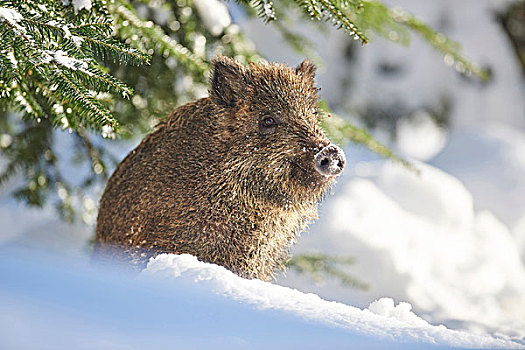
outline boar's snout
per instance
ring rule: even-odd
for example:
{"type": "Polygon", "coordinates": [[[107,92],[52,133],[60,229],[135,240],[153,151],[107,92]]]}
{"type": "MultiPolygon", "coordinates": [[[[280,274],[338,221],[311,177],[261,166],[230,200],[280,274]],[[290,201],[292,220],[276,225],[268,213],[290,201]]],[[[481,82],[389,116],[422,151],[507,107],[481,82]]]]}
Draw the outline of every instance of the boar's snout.
{"type": "Polygon", "coordinates": [[[336,176],[340,175],[345,165],[346,159],[343,150],[339,147],[333,144],[329,144],[321,149],[314,157],[314,165],[317,172],[324,176],[336,176]]]}

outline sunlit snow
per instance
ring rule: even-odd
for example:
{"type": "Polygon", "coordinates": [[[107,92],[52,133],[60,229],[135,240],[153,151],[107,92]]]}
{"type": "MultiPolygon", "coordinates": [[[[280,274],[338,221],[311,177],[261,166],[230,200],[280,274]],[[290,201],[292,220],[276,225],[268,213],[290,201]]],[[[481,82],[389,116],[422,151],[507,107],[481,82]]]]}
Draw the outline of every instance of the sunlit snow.
{"type": "Polygon", "coordinates": [[[187,283],[194,283],[199,291],[208,291],[231,298],[245,304],[250,304],[259,309],[274,309],[287,311],[317,322],[358,332],[366,335],[398,341],[419,342],[457,347],[492,348],[522,348],[518,344],[486,336],[482,336],[450,330],[443,326],[433,326],[413,313],[410,304],[402,302],[396,306],[391,298],[382,298],[372,303],[368,308],[363,310],[345,304],[324,300],[314,294],[306,294],[297,290],[258,280],[250,280],[244,279],[219,266],[200,262],[191,255],[162,254],[150,261],[143,275],[148,276],[161,276],[165,278],[180,279],[187,283]]]}

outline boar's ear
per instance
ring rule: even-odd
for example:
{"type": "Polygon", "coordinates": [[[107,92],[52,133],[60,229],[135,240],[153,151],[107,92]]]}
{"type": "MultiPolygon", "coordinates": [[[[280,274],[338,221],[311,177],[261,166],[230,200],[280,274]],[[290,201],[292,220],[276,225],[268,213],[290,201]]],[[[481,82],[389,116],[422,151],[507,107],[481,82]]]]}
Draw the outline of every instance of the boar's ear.
{"type": "Polygon", "coordinates": [[[246,85],[245,78],[245,70],[243,66],[230,58],[221,55],[212,61],[211,85],[210,92],[210,96],[213,101],[218,104],[233,107],[237,101],[242,101],[246,85]]]}
{"type": "Polygon", "coordinates": [[[306,59],[295,69],[297,75],[305,77],[308,80],[312,82],[310,83],[314,83],[314,82],[316,67],[310,60],[306,59]]]}

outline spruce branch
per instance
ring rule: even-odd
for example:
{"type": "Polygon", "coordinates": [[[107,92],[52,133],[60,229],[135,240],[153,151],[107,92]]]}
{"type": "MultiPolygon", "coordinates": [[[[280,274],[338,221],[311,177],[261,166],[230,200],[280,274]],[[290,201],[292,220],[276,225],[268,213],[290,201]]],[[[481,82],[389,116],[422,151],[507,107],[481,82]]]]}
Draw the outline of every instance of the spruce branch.
{"type": "Polygon", "coordinates": [[[364,33],[360,30],[346,13],[348,11],[360,11],[362,4],[360,1],[354,0],[349,1],[327,0],[293,0],[302,10],[304,14],[313,19],[329,21],[339,29],[343,29],[347,33],[356,40],[360,40],[362,44],[368,44],[368,39],[364,33]]]}
{"type": "Polygon", "coordinates": [[[89,138],[86,129],[81,127],[76,130],[75,135],[80,139],[88,157],[91,161],[92,168],[95,174],[100,174],[105,181],[108,177],[107,169],[102,159],[101,154],[101,150],[93,145],[93,144],[89,138]]]}
{"type": "Polygon", "coordinates": [[[72,103],[80,116],[88,118],[91,121],[90,126],[96,128],[108,125],[113,128],[118,126],[118,122],[111,114],[108,109],[103,106],[95,99],[91,95],[89,91],[76,81],[72,74],[58,67],[54,71],[56,77],[51,81],[56,87],[56,94],[61,97],[64,102],[68,103],[72,103]]]}
{"type": "Polygon", "coordinates": [[[489,73],[470,60],[465,57],[461,51],[461,46],[456,42],[452,40],[443,34],[435,31],[419,19],[405,11],[400,9],[390,10],[391,17],[400,23],[411,29],[418,34],[435,49],[444,56],[445,63],[454,67],[459,73],[473,74],[480,78],[483,82],[489,80],[489,73]]]}
{"type": "Polygon", "coordinates": [[[358,127],[354,125],[338,115],[331,112],[326,102],[322,101],[320,104],[320,108],[323,113],[321,123],[324,130],[332,141],[339,144],[344,144],[349,141],[364,146],[373,152],[402,165],[406,168],[419,174],[419,171],[413,164],[399,156],[396,153],[373,137],[366,129],[358,127]]]}
{"type": "Polygon", "coordinates": [[[369,289],[369,285],[366,283],[356,278],[344,270],[355,263],[355,259],[350,257],[333,255],[329,255],[318,253],[305,253],[303,254],[296,255],[286,262],[286,266],[291,269],[295,270],[300,273],[305,273],[309,275],[317,282],[322,282],[325,276],[333,277],[343,283],[358,289],[365,290],[369,289]]]}
{"type": "Polygon", "coordinates": [[[81,70],[70,70],[70,73],[75,76],[76,79],[89,89],[100,92],[111,92],[121,94],[123,98],[128,98],[133,95],[133,90],[124,83],[111,75],[105,72],[92,62],[89,62],[88,66],[81,70]]]}
{"type": "Polygon", "coordinates": [[[473,74],[485,82],[489,77],[488,72],[464,56],[460,45],[443,34],[438,32],[407,11],[397,7],[391,8],[387,6],[380,1],[374,0],[362,0],[362,9],[358,12],[346,12],[349,16],[359,28],[368,34],[374,33],[396,43],[407,45],[410,43],[410,33],[418,34],[422,39],[436,50],[443,55],[445,63],[454,67],[457,71],[468,75],[473,74]]]}
{"type": "MultiPolygon", "coordinates": [[[[399,8],[390,8],[378,0],[279,0],[278,6],[274,6],[272,1],[272,13],[278,13],[271,20],[278,19],[273,23],[280,23],[286,12],[282,9],[292,10],[290,4],[295,4],[309,19],[331,22],[336,28],[344,30],[353,38],[366,45],[369,41],[368,37],[374,33],[395,42],[406,45],[410,43],[410,32],[421,36],[427,43],[443,55],[446,64],[454,67],[458,72],[479,77],[482,81],[486,81],[489,77],[487,70],[480,67],[462,53],[460,45],[443,34],[436,31],[408,12],[399,8]]],[[[238,3],[254,11],[268,23],[270,19],[265,13],[264,6],[267,2],[262,0],[252,1],[246,1],[238,0],[238,3]]],[[[276,27],[284,36],[289,36],[289,30],[281,24],[276,27]]],[[[291,41],[294,48],[301,48],[291,41]]]]}
{"type": "Polygon", "coordinates": [[[110,60],[116,63],[134,65],[149,64],[150,56],[128,46],[114,39],[110,39],[85,35],[77,32],[77,36],[89,44],[91,49],[95,55],[103,60],[110,60]]]}
{"type": "Polygon", "coordinates": [[[110,58],[117,63],[137,64],[149,63],[149,56],[120,42],[112,37],[112,19],[103,1],[93,0],[93,10],[76,13],[71,6],[65,6],[59,1],[38,0],[30,2],[23,2],[0,0],[0,6],[2,10],[0,34],[0,98],[31,118],[39,118],[51,116],[53,120],[60,119],[55,114],[45,115],[42,103],[58,104],[73,109],[77,112],[76,122],[71,127],[86,125],[98,130],[105,126],[116,127],[118,123],[109,110],[94,97],[97,93],[108,92],[125,97],[132,96],[133,90],[121,81],[105,71],[94,58],[110,58]],[[30,88],[34,84],[39,87],[35,90],[30,88]]]}
{"type": "Polygon", "coordinates": [[[22,165],[21,161],[12,161],[10,162],[9,162],[6,168],[0,174],[0,186],[4,185],[10,179],[21,170],[22,166],[22,165]]]}
{"type": "Polygon", "coordinates": [[[318,0],[321,4],[324,11],[326,20],[330,20],[340,29],[344,29],[348,33],[356,40],[360,40],[364,44],[368,44],[368,38],[362,33],[337,4],[335,1],[327,0],[318,0]]]}
{"type": "Polygon", "coordinates": [[[98,22],[97,21],[91,22],[87,22],[89,23],[84,22],[80,24],[73,25],[70,27],[70,31],[80,34],[91,34],[106,35],[110,35],[112,31],[112,23],[104,20],[98,22]]]}
{"type": "Polygon", "coordinates": [[[12,81],[20,82],[20,78],[17,73],[15,68],[10,58],[8,57],[9,53],[5,54],[7,53],[0,51],[0,80],[4,80],[4,84],[8,84],[12,81]]]}
{"type": "MultiPolygon", "coordinates": [[[[155,42],[160,52],[166,51],[182,63],[203,73],[207,71],[209,68],[208,64],[194,54],[186,47],[182,45],[175,39],[167,35],[161,27],[153,22],[140,19],[133,8],[127,4],[127,2],[120,0],[116,0],[114,5],[111,8],[113,14],[118,17],[118,21],[128,21],[134,30],[140,33],[139,37],[146,37],[155,42]]],[[[132,43],[135,40],[131,39],[132,43]]]]}
{"type": "Polygon", "coordinates": [[[273,3],[271,0],[251,0],[250,2],[249,0],[249,5],[253,8],[254,8],[257,13],[258,16],[261,17],[267,22],[271,21],[276,19],[275,11],[273,3]]]}
{"type": "MultiPolygon", "coordinates": [[[[72,197],[101,182],[103,177],[95,173],[95,159],[100,158],[100,164],[111,163],[111,157],[88,133],[90,129],[107,133],[112,118],[119,121],[119,136],[124,137],[149,131],[158,119],[169,114],[173,107],[202,96],[206,92],[208,64],[206,60],[223,53],[244,63],[260,59],[254,47],[235,23],[225,27],[220,35],[212,34],[192,1],[151,0],[92,0],[92,9],[75,12],[72,5],[64,6],[62,0],[0,0],[0,6],[15,11],[22,17],[11,23],[0,19],[0,109],[11,113],[0,113],[0,129],[6,122],[11,128],[1,129],[0,135],[12,137],[0,150],[5,159],[16,162],[6,168],[10,173],[20,173],[26,183],[19,193],[21,199],[27,197],[31,204],[44,200],[43,194],[61,191],[60,202],[57,206],[66,217],[71,218],[73,211],[72,197]],[[75,156],[91,165],[91,173],[77,185],[61,177],[56,166],[58,160],[52,149],[54,128],[61,128],[71,132],[74,145],[80,150],[75,156]],[[47,179],[48,189],[37,184],[40,174],[47,179]],[[205,39],[203,49],[197,52],[196,38],[205,39]],[[20,129],[28,131],[34,141],[17,134],[20,129]],[[147,69],[136,69],[135,64],[152,63],[147,69]],[[85,138],[75,135],[81,130],[86,131],[85,138]],[[111,98],[130,95],[135,90],[133,98],[111,98]],[[155,55],[151,62],[145,52],[155,55]],[[63,58],[70,63],[59,62],[63,58]]],[[[443,36],[393,9],[376,0],[236,0],[250,15],[257,16],[277,27],[286,42],[304,55],[315,59],[315,51],[308,44],[308,36],[292,31],[290,18],[297,19],[297,14],[314,19],[313,23],[319,30],[336,26],[354,36],[358,30],[365,39],[377,34],[401,44],[408,44],[412,33],[419,35],[427,42],[436,41],[433,45],[458,69],[472,69],[461,58],[461,49],[452,41],[443,40],[443,36]]],[[[334,116],[325,120],[325,128],[336,142],[354,141],[388,158],[403,162],[394,152],[378,142],[365,130],[334,116]]]]}
{"type": "Polygon", "coordinates": [[[23,112],[36,118],[43,116],[45,114],[42,107],[31,92],[31,90],[27,87],[25,83],[19,83],[18,88],[14,92],[14,97],[17,102],[21,105],[19,106],[23,108],[23,112]]]}

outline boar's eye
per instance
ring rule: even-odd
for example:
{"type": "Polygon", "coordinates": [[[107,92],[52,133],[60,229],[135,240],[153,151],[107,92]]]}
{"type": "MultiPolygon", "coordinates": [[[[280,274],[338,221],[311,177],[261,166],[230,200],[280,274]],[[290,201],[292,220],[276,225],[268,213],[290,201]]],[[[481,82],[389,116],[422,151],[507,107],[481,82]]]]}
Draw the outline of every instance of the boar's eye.
{"type": "Polygon", "coordinates": [[[267,117],[263,119],[263,126],[266,127],[271,127],[276,126],[277,123],[273,117],[267,117]]]}
{"type": "Polygon", "coordinates": [[[276,118],[271,116],[266,116],[260,121],[259,126],[260,132],[263,134],[268,134],[273,132],[278,124],[276,118]]]}

